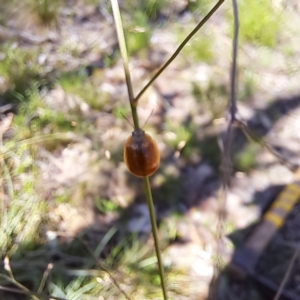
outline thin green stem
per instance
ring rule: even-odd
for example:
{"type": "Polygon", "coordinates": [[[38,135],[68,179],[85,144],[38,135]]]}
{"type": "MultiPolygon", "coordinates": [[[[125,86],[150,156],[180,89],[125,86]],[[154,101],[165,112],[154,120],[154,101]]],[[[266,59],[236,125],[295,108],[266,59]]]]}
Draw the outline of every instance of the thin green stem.
{"type": "Polygon", "coordinates": [[[118,1],[116,0],[111,0],[112,7],[115,23],[118,39],[121,55],[122,57],[125,76],[128,93],[131,108],[134,125],[135,129],[139,129],[139,124],[137,112],[137,104],[134,100],[134,96],[131,78],[128,63],[128,58],[126,45],[123,28],[121,16],[119,8],[118,1]]]}
{"type": "Polygon", "coordinates": [[[149,87],[160,75],[171,63],[178,55],[185,46],[189,41],[197,32],[210,18],[217,10],[225,0],[219,0],[219,1],[209,12],[200,22],[193,30],[184,40],[179,46],[172,56],[169,59],[157,72],[145,86],[139,93],[134,100],[134,105],[136,106],[138,101],[143,94],[149,87]]]}
{"type": "Polygon", "coordinates": [[[161,281],[161,285],[163,293],[164,300],[167,300],[167,288],[166,290],[164,271],[162,261],[159,244],[158,234],[155,215],[153,202],[151,190],[148,176],[147,176],[143,178],[144,180],[145,191],[149,210],[151,223],[152,225],[152,230],[154,239],[155,247],[157,258],[159,270],[161,281]]]}

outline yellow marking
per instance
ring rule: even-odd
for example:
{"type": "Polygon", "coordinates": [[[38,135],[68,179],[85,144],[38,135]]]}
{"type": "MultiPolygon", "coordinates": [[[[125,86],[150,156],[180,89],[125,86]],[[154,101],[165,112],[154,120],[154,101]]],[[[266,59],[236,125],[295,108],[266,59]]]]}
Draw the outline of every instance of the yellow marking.
{"type": "Polygon", "coordinates": [[[297,201],[299,196],[299,195],[284,193],[283,193],[279,195],[275,201],[275,203],[278,201],[283,200],[293,203],[297,201]]]}
{"type": "Polygon", "coordinates": [[[270,222],[277,228],[281,227],[283,223],[284,219],[273,212],[271,211],[267,212],[264,216],[263,219],[270,222]]]}
{"type": "Polygon", "coordinates": [[[277,198],[272,205],[269,211],[264,215],[263,219],[270,222],[277,228],[279,228],[283,224],[286,214],[291,211],[298,199],[300,195],[300,187],[296,184],[288,184],[284,189],[278,196],[277,198]],[[284,216],[280,216],[276,213],[276,209],[280,209],[286,212],[284,216]]]}
{"type": "Polygon", "coordinates": [[[277,200],[273,203],[272,208],[278,207],[282,204],[279,203],[285,203],[290,206],[293,206],[298,199],[298,197],[295,198],[293,194],[293,196],[289,195],[282,195],[281,197],[277,198],[277,200]]]}
{"type": "Polygon", "coordinates": [[[300,194],[300,186],[296,184],[289,184],[289,186],[288,184],[284,190],[285,191],[292,191],[298,194],[300,194]]]}
{"type": "Polygon", "coordinates": [[[286,189],[280,193],[279,196],[279,197],[283,195],[288,195],[286,196],[293,197],[294,199],[295,195],[299,195],[299,192],[292,189],[286,189]]]}
{"type": "Polygon", "coordinates": [[[280,194],[277,198],[278,200],[284,198],[286,198],[288,201],[295,202],[297,201],[300,195],[300,192],[299,194],[293,193],[284,192],[280,194]]]}
{"type": "Polygon", "coordinates": [[[292,203],[296,203],[299,197],[299,195],[297,194],[292,194],[294,195],[288,194],[283,194],[281,198],[285,199],[285,200],[290,202],[292,203]]]}
{"type": "Polygon", "coordinates": [[[274,202],[272,206],[271,205],[271,210],[275,208],[281,208],[286,211],[288,212],[291,210],[298,199],[300,195],[300,188],[299,186],[294,184],[289,184],[291,185],[287,185],[283,191],[282,191],[274,202]]]}
{"type": "Polygon", "coordinates": [[[293,208],[294,204],[294,202],[287,201],[283,201],[285,200],[285,198],[280,200],[283,200],[277,202],[273,205],[271,210],[278,208],[283,210],[287,212],[288,212],[293,208]]]}

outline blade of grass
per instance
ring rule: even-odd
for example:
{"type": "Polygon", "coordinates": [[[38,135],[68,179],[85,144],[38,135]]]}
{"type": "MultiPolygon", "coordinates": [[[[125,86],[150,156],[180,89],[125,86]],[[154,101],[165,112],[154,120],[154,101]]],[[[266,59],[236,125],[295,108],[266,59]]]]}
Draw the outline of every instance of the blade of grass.
{"type": "Polygon", "coordinates": [[[197,32],[210,18],[217,10],[225,0],[220,0],[217,3],[208,13],[192,31],[184,40],[179,46],[172,56],[168,59],[168,60],[157,72],[145,86],[138,94],[134,100],[133,102],[136,107],[138,102],[140,98],[149,87],[161,74],[171,63],[178,55],[185,46],[189,41],[197,32]]]}
{"type": "Polygon", "coordinates": [[[117,231],[117,229],[116,227],[112,227],[105,235],[99,244],[94,252],[95,257],[99,257],[103,250],[107,244],[111,239],[117,231]]]}

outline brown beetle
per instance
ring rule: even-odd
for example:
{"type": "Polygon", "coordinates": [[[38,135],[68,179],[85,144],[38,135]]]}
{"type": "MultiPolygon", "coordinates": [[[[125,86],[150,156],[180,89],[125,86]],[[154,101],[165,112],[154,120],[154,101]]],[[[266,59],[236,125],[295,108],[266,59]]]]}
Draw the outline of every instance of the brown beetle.
{"type": "Polygon", "coordinates": [[[142,129],[138,128],[133,131],[131,136],[127,140],[124,146],[124,160],[127,167],[130,172],[134,175],[138,177],[150,176],[158,169],[160,162],[160,156],[158,148],[156,143],[149,134],[145,133],[142,129]]]}

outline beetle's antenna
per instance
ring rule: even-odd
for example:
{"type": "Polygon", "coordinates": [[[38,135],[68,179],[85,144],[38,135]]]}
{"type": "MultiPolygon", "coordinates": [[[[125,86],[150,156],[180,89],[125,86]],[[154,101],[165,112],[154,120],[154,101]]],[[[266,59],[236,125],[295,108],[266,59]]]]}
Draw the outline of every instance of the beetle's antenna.
{"type": "Polygon", "coordinates": [[[128,122],[132,127],[134,127],[131,121],[120,111],[120,113],[128,122]]]}
{"type": "Polygon", "coordinates": [[[154,110],[153,108],[150,114],[142,127],[144,127],[147,123],[151,116],[152,116],[154,110]]]}

